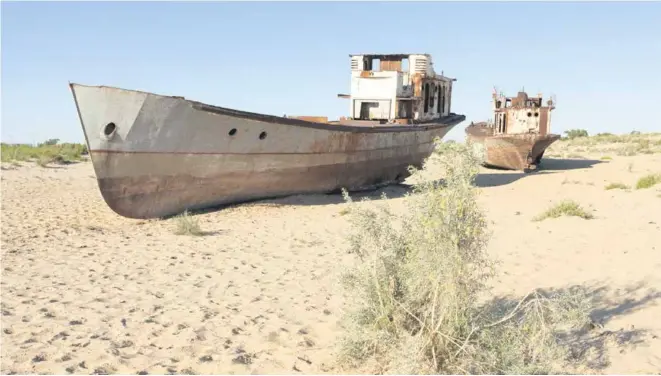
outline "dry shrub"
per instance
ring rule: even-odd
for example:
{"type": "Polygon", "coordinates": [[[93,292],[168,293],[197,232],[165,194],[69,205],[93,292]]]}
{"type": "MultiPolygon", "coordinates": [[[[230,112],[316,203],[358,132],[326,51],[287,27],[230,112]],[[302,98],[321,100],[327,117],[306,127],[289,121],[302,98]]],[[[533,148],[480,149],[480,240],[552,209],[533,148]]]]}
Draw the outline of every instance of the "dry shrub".
{"type": "MultiPolygon", "coordinates": [[[[558,343],[559,332],[586,323],[588,310],[582,305],[589,300],[570,295],[545,296],[535,292],[512,304],[504,304],[496,298],[480,304],[480,297],[488,297],[488,283],[494,275],[494,261],[489,258],[486,248],[490,235],[485,217],[476,200],[478,191],[473,185],[483,154],[471,145],[439,143],[437,150],[430,160],[444,171],[444,181],[420,181],[404,199],[406,207],[402,214],[395,214],[384,204],[356,205],[344,192],[351,209],[349,218],[354,227],[350,237],[351,251],[358,256],[358,263],[343,276],[349,307],[344,316],[346,335],[341,344],[340,361],[350,367],[365,366],[373,368],[369,372],[409,374],[434,373],[520,374],[553,372],[558,360],[568,359],[568,350],[558,343]]],[[[414,170],[414,180],[420,171],[414,170]]]]}
{"type": "Polygon", "coordinates": [[[605,190],[620,189],[626,190],[630,188],[630,187],[622,183],[616,182],[615,183],[611,183],[606,186],[605,185],[605,190]]]}
{"type": "Polygon", "coordinates": [[[634,156],[640,153],[643,149],[644,148],[640,145],[642,144],[629,144],[623,147],[622,149],[618,150],[616,154],[619,156],[634,156]]]}
{"type": "Polygon", "coordinates": [[[179,235],[200,236],[205,234],[200,227],[198,220],[192,216],[185,210],[183,213],[175,217],[175,222],[176,226],[175,230],[175,234],[179,235]]]}

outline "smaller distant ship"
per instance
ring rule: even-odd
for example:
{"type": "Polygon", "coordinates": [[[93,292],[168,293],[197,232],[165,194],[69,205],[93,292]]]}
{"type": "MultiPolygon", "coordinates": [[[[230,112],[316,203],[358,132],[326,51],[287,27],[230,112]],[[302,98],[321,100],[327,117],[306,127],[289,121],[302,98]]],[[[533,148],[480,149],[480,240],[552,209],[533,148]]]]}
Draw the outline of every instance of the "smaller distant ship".
{"type": "Polygon", "coordinates": [[[467,139],[471,142],[484,145],[485,153],[485,166],[516,170],[527,172],[537,169],[547,148],[562,136],[550,133],[551,110],[555,109],[553,100],[549,100],[543,106],[541,93],[535,97],[529,97],[526,92],[518,92],[517,97],[507,97],[501,94],[493,93],[493,108],[494,114],[493,121],[472,123],[466,128],[467,139]]]}

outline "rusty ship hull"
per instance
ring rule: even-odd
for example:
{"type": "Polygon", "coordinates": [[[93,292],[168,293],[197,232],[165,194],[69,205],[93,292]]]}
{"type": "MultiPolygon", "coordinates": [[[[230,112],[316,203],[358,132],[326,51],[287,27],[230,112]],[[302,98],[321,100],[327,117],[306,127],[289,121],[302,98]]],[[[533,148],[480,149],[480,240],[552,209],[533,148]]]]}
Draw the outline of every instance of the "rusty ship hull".
{"type": "Polygon", "coordinates": [[[482,144],[485,154],[484,166],[515,170],[528,171],[537,169],[547,148],[561,137],[560,135],[552,134],[541,135],[536,133],[512,134],[503,134],[493,135],[493,128],[480,125],[466,127],[467,140],[473,143],[482,144]]]}
{"type": "Polygon", "coordinates": [[[426,123],[409,125],[330,124],[254,113],[213,106],[177,97],[111,87],[70,84],[72,92],[102,197],[111,209],[121,216],[138,219],[166,217],[183,212],[266,198],[273,198],[297,194],[326,193],[345,188],[350,191],[363,189],[400,181],[409,175],[408,166],[420,166],[433,151],[435,138],[441,138],[457,124],[465,119],[465,115],[451,114],[426,123]]]}

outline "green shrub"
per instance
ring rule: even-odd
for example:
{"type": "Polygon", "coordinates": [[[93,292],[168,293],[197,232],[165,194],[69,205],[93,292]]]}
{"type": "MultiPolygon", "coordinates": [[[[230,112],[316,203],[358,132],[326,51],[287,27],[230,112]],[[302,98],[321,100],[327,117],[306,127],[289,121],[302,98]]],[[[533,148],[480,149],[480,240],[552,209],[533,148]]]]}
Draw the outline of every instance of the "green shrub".
{"type": "Polygon", "coordinates": [[[587,137],[589,136],[587,131],[582,129],[575,129],[571,130],[568,130],[564,132],[566,134],[566,138],[571,139],[573,139],[581,137],[587,137]]]}
{"type": "Polygon", "coordinates": [[[661,174],[649,174],[639,179],[636,184],[636,189],[646,189],[651,187],[657,184],[661,183],[661,174]]]}
{"type": "Polygon", "coordinates": [[[43,142],[44,143],[40,143],[36,146],[40,147],[45,146],[50,146],[58,144],[59,140],[60,139],[49,139],[43,142]]]}
{"type": "Polygon", "coordinates": [[[595,217],[592,214],[584,210],[579,204],[575,202],[570,200],[566,200],[557,204],[538,216],[533,219],[535,221],[540,221],[549,218],[557,218],[561,216],[574,216],[579,217],[585,219],[591,219],[595,217]]]}
{"type": "Polygon", "coordinates": [[[83,144],[69,143],[57,144],[58,140],[52,139],[34,146],[27,144],[11,144],[1,143],[0,148],[2,162],[21,161],[35,161],[39,164],[44,166],[50,163],[55,163],[66,164],[82,160],[82,156],[88,153],[87,146],[83,144]]]}

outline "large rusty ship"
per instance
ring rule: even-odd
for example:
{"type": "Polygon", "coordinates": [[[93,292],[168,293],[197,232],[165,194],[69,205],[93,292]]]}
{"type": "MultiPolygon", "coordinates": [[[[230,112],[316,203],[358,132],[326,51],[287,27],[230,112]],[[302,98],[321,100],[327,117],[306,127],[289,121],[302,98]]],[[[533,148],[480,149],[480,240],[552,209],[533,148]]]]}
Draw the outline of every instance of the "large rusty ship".
{"type": "Polygon", "coordinates": [[[472,142],[482,144],[485,150],[485,158],[484,165],[488,166],[527,172],[537,169],[547,148],[562,136],[550,133],[551,111],[556,108],[554,103],[551,99],[544,105],[541,93],[535,97],[529,97],[526,92],[522,91],[515,97],[507,97],[502,94],[493,93],[493,108],[494,116],[493,121],[471,123],[466,129],[467,139],[472,142]]]}
{"type": "Polygon", "coordinates": [[[430,54],[361,54],[351,56],[351,94],[337,96],[349,100],[349,116],[335,121],[319,116],[276,116],[214,106],[178,97],[105,86],[70,85],[102,196],[111,209],[120,215],[131,218],[154,218],[171,216],[182,212],[254,200],[299,194],[332,192],[343,188],[352,191],[401,181],[407,177],[409,165],[418,166],[433,152],[435,138],[441,138],[466,117],[451,111],[452,85],[456,80],[435,72],[430,54]]]}

